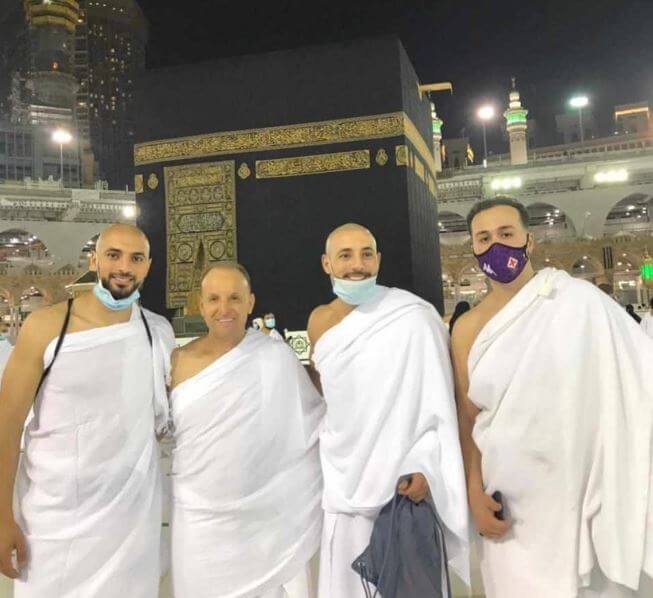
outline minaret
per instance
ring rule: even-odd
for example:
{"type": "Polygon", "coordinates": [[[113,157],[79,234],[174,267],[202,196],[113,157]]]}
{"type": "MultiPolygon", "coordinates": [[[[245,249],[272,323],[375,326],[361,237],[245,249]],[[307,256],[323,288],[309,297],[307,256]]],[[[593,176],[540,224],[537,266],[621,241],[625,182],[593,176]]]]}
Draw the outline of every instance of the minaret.
{"type": "Polygon", "coordinates": [[[512,88],[509,95],[509,107],[504,114],[507,130],[509,135],[511,164],[516,165],[528,163],[526,130],[527,132],[527,118],[528,110],[522,107],[520,99],[520,95],[515,85],[515,79],[513,76],[512,81],[512,88]]]}
{"type": "Polygon", "coordinates": [[[441,148],[442,132],[441,132],[443,121],[437,116],[434,103],[431,102],[432,133],[433,150],[436,167],[436,172],[442,172],[442,161],[441,148]]]}

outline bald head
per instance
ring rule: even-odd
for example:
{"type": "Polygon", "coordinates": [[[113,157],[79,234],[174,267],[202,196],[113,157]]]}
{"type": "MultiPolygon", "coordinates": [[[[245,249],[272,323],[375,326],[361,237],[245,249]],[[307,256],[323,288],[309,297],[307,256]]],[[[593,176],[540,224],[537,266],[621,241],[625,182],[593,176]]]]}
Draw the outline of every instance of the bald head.
{"type": "Polygon", "coordinates": [[[204,283],[209,277],[213,278],[213,277],[225,272],[234,273],[242,278],[250,293],[252,289],[251,278],[245,267],[238,263],[234,262],[228,262],[219,262],[206,269],[202,276],[199,288],[204,289],[204,283]]]}
{"type": "Polygon", "coordinates": [[[99,236],[96,243],[96,252],[101,253],[101,251],[110,246],[117,241],[122,242],[126,242],[132,245],[142,244],[145,256],[149,259],[150,251],[150,246],[148,238],[142,230],[135,226],[130,224],[117,223],[109,226],[102,231],[99,236]]]}
{"type": "Polygon", "coordinates": [[[354,223],[347,223],[338,227],[331,232],[327,238],[325,245],[325,253],[328,255],[332,253],[340,245],[345,241],[352,237],[360,238],[362,236],[366,237],[369,245],[373,249],[376,254],[377,250],[377,245],[376,240],[372,233],[366,228],[361,225],[354,223]]]}
{"type": "Polygon", "coordinates": [[[255,298],[251,290],[249,275],[244,267],[237,263],[219,262],[205,272],[201,282],[200,303],[200,311],[209,331],[209,336],[215,338],[237,343],[244,335],[248,317],[252,312],[255,302],[255,298]]]}
{"type": "Polygon", "coordinates": [[[367,228],[355,223],[348,223],[338,227],[331,232],[326,241],[325,252],[322,257],[322,268],[331,278],[359,280],[376,276],[379,270],[381,257],[378,251],[375,238],[367,228]]]}
{"type": "Polygon", "coordinates": [[[132,225],[124,224],[114,224],[102,231],[96,243],[95,251],[91,253],[89,261],[90,270],[97,272],[98,277],[104,288],[110,292],[114,299],[118,300],[129,296],[141,287],[149,271],[151,262],[149,241],[144,233],[138,228],[132,225]]]}

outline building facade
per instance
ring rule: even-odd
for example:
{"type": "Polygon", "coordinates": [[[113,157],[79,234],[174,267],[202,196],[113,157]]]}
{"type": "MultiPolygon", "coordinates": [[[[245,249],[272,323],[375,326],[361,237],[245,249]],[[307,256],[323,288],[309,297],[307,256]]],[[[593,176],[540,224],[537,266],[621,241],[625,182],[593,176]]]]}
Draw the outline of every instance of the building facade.
{"type": "Polygon", "coordinates": [[[13,312],[23,317],[35,308],[65,299],[67,295],[66,287],[86,272],[89,252],[94,248],[97,235],[107,226],[116,222],[134,223],[136,219],[136,207],[134,194],[130,192],[107,191],[102,189],[61,188],[57,182],[37,182],[26,181],[19,183],[0,183],[0,318],[6,318],[13,312]]]}
{"type": "Polygon", "coordinates": [[[510,154],[492,156],[486,168],[468,165],[463,169],[446,169],[436,183],[446,311],[450,313],[459,300],[477,303],[488,291],[487,279],[479,270],[471,249],[471,240],[467,231],[466,216],[477,201],[500,195],[510,195],[526,205],[537,247],[533,260],[536,267],[554,266],[597,284],[606,283],[612,285],[616,299],[622,303],[645,304],[652,296],[640,278],[639,267],[653,249],[653,134],[647,129],[639,133],[616,135],[579,142],[528,150],[527,161],[518,165],[510,154]]]}
{"type": "Polygon", "coordinates": [[[77,111],[81,137],[88,140],[98,166],[98,177],[108,181],[111,188],[124,188],[128,185],[133,187],[133,142],[134,132],[133,91],[135,82],[145,68],[145,47],[147,39],[147,25],[143,13],[134,0],[81,0],[80,5],[80,21],[77,27],[75,65],[79,85],[77,95],[77,111]]]}

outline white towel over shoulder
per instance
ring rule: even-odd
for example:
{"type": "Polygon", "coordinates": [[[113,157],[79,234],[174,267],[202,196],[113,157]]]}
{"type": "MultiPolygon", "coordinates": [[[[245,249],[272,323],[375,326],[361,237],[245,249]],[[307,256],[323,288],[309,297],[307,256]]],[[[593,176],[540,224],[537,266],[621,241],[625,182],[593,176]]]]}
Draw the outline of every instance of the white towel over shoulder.
{"type": "MultiPolygon", "coordinates": [[[[133,307],[130,322],[66,335],[59,354],[35,401],[34,414],[25,431],[25,452],[19,468],[16,485],[18,509],[17,518],[26,535],[30,563],[15,587],[15,598],[113,598],[120,596],[135,598],[154,598],[158,595],[161,516],[161,490],[155,422],[158,413],[162,422],[166,417],[165,372],[174,338],[170,325],[161,316],[145,311],[154,341],[151,348],[138,306],[133,307]]],[[[56,339],[45,350],[44,365],[52,361],[56,339]]]]}
{"type": "Polygon", "coordinates": [[[624,310],[594,286],[552,268],[539,272],[482,330],[469,353],[469,397],[480,409],[473,435],[482,456],[483,479],[488,493],[500,490],[513,527],[501,543],[483,539],[481,560],[486,592],[490,598],[572,598],[593,582],[592,572],[626,588],[637,590],[642,571],[653,575],[653,533],[650,490],[653,429],[653,387],[649,376],[653,362],[653,344],[624,310]]]}
{"type": "Polygon", "coordinates": [[[320,439],[321,455],[325,481],[324,508],[327,512],[374,516],[393,496],[400,476],[421,471],[427,478],[435,506],[445,526],[448,553],[452,567],[465,580],[469,579],[468,553],[468,511],[446,328],[433,306],[407,291],[380,287],[374,300],[357,308],[340,323],[326,332],[314,347],[313,361],[320,375],[327,407],[327,414],[320,439]]]}
{"type": "Polygon", "coordinates": [[[322,526],[321,496],[322,482],[318,452],[318,429],[323,413],[323,402],[291,349],[258,331],[249,331],[240,344],[196,375],[177,386],[170,396],[175,439],[172,457],[172,575],[176,598],[252,598],[274,591],[300,574],[318,549],[322,526]]]}

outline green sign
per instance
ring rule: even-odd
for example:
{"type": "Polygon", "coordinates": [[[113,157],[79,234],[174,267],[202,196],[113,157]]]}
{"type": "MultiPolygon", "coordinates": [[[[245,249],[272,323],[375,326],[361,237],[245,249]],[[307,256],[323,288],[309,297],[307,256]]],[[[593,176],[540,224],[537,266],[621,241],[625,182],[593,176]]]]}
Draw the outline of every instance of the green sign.
{"type": "Polygon", "coordinates": [[[640,273],[641,277],[644,282],[653,280],[653,263],[643,263],[640,267],[640,273]]]}
{"type": "Polygon", "coordinates": [[[526,116],[527,112],[520,110],[515,112],[510,111],[506,113],[507,125],[518,124],[525,124],[527,121],[526,116]]]}

